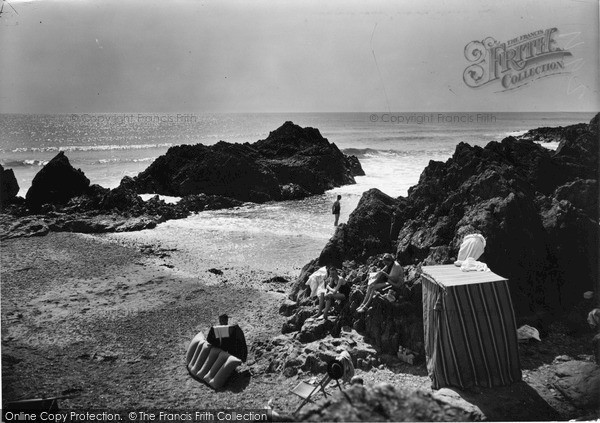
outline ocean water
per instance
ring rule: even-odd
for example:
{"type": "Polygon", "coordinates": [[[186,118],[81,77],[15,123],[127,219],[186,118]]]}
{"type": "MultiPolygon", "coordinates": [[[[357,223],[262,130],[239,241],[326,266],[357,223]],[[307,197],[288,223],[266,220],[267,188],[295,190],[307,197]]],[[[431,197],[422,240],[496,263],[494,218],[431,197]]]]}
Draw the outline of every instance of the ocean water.
{"type": "Polygon", "coordinates": [[[267,137],[270,132],[288,120],[300,125],[318,128],[322,134],[346,153],[357,155],[367,176],[356,178],[357,184],[336,188],[321,195],[302,200],[263,204],[248,204],[236,209],[200,213],[186,219],[166,222],[152,230],[105,236],[125,242],[160,243],[165,246],[178,249],[191,257],[198,254],[218,266],[256,266],[278,273],[292,273],[318,254],[334,231],[331,204],[337,194],[342,195],[341,222],[345,222],[365,190],[377,188],[394,197],[407,194],[408,188],[417,183],[421,172],[430,160],[446,161],[460,141],[480,146],[542,126],[562,126],[589,121],[594,113],[371,113],[162,114],[0,115],[0,164],[14,171],[20,186],[19,195],[24,196],[38,170],[60,151],[64,151],[73,165],[83,170],[91,182],[110,188],[116,187],[123,176],[135,176],[172,145],[201,143],[210,145],[222,140],[230,142],[253,142],[267,137]]]}

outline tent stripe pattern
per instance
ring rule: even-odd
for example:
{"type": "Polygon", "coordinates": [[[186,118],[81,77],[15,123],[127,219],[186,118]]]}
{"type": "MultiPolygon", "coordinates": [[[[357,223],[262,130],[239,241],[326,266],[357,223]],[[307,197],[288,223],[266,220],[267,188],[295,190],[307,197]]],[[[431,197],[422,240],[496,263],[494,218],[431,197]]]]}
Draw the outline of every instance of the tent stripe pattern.
{"type": "Polygon", "coordinates": [[[485,276],[473,274],[478,272],[462,272],[456,266],[423,266],[423,290],[425,347],[427,358],[427,368],[435,389],[447,386],[466,388],[476,386],[490,387],[507,385],[521,380],[515,318],[507,280],[487,271],[485,276]]]}

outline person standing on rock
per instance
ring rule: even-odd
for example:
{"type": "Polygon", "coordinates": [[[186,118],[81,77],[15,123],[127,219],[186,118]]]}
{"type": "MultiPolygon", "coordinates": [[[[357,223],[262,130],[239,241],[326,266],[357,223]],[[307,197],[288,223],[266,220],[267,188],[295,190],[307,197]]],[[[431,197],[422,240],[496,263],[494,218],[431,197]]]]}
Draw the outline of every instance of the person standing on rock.
{"type": "Polygon", "coordinates": [[[341,207],[340,202],[341,199],[341,195],[337,195],[337,199],[333,204],[332,209],[332,213],[335,217],[334,226],[338,226],[339,219],[341,207]]]}

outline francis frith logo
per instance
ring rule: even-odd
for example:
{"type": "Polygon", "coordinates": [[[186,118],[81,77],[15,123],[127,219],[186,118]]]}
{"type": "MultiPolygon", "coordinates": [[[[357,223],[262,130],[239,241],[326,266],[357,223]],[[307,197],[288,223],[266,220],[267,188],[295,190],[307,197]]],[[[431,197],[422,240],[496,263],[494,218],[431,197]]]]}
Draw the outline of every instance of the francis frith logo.
{"type": "Polygon", "coordinates": [[[468,87],[476,88],[496,82],[502,87],[501,92],[521,87],[537,79],[559,74],[566,73],[564,61],[564,57],[571,56],[570,52],[559,47],[555,38],[558,32],[557,27],[528,33],[502,43],[489,36],[481,41],[473,41],[465,46],[464,54],[466,59],[472,63],[463,71],[463,80],[468,87]]]}

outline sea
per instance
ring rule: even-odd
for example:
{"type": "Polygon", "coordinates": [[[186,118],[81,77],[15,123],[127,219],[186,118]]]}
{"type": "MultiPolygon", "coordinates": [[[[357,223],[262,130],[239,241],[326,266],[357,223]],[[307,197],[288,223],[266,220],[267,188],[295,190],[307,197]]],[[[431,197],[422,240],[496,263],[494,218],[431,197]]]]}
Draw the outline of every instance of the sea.
{"type": "MultiPolygon", "coordinates": [[[[444,161],[451,157],[459,141],[481,146],[540,127],[563,126],[590,121],[595,113],[517,113],[382,112],[376,113],[125,113],[63,114],[0,114],[0,165],[13,170],[20,186],[19,195],[24,197],[36,173],[60,151],[64,151],[73,166],[82,170],[93,184],[114,189],[124,176],[136,176],[173,145],[201,143],[210,146],[221,140],[234,143],[254,142],[265,138],[287,120],[304,127],[313,127],[344,152],[358,157],[366,174],[356,178],[356,184],[335,188],[323,194],[301,200],[258,204],[249,203],[234,209],[202,212],[181,220],[168,221],[151,230],[101,236],[110,241],[138,244],[159,244],[165,248],[175,248],[191,258],[201,256],[204,263],[214,263],[214,267],[260,268],[277,274],[292,275],[311,259],[317,257],[335,230],[330,206],[338,194],[342,196],[340,222],[345,223],[365,191],[375,187],[393,197],[406,196],[409,188],[417,183],[421,173],[431,160],[444,161]]],[[[164,197],[165,201],[177,202],[177,198],[164,197]]],[[[558,145],[549,143],[544,147],[554,149],[558,145]]]]}

